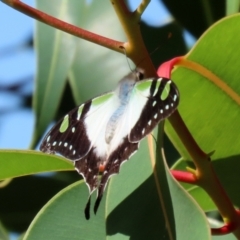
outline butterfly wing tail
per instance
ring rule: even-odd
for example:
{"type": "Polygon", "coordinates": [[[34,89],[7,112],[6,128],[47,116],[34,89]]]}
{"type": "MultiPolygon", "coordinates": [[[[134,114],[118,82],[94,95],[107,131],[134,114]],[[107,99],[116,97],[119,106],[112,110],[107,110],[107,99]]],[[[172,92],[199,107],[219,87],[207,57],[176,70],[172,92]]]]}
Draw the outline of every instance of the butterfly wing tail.
{"type": "Polygon", "coordinates": [[[94,208],[94,213],[96,214],[100,204],[103,194],[100,195],[102,196],[98,195],[98,196],[95,203],[94,208]]]}
{"type": "Polygon", "coordinates": [[[91,195],[96,189],[98,185],[99,164],[101,160],[102,159],[98,159],[93,149],[91,149],[88,155],[80,160],[79,161],[75,161],[75,168],[78,172],[81,176],[82,175],[89,190],[89,196],[85,209],[85,218],[88,220],[90,217],[90,209],[91,195]],[[93,160],[92,161],[88,161],[87,157],[88,158],[93,160]]]}
{"type": "Polygon", "coordinates": [[[87,203],[85,207],[84,214],[85,212],[85,217],[88,221],[90,218],[90,210],[91,200],[91,196],[90,194],[87,202],[87,203]]]}
{"type": "Polygon", "coordinates": [[[137,151],[139,144],[140,143],[130,143],[128,139],[128,137],[125,137],[122,143],[118,147],[115,151],[113,151],[111,155],[110,155],[104,170],[102,176],[97,192],[97,198],[94,207],[94,213],[96,214],[104,192],[106,188],[109,179],[115,174],[119,173],[120,167],[122,163],[126,161],[137,151]]]}

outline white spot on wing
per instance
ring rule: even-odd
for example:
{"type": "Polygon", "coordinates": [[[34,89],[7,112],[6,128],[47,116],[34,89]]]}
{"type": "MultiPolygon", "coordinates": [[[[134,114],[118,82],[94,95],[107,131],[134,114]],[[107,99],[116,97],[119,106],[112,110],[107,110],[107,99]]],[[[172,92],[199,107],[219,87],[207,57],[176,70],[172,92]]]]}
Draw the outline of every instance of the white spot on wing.
{"type": "Polygon", "coordinates": [[[175,95],[174,93],[173,100],[174,101],[176,101],[177,97],[176,93],[175,95]]]}
{"type": "Polygon", "coordinates": [[[160,111],[161,115],[163,112],[163,110],[161,108],[160,111]]]}
{"type": "Polygon", "coordinates": [[[88,171],[91,172],[93,171],[89,168],[88,171]]]}
{"type": "Polygon", "coordinates": [[[104,176],[108,171],[106,169],[103,173],[104,176]]]}
{"type": "Polygon", "coordinates": [[[51,136],[49,135],[47,139],[47,142],[49,142],[51,136]]]}
{"type": "Polygon", "coordinates": [[[64,144],[64,147],[67,147],[68,143],[66,141],[64,144]]]}
{"type": "Polygon", "coordinates": [[[175,104],[171,103],[171,107],[175,106],[173,105],[175,104]]]}
{"type": "Polygon", "coordinates": [[[75,131],[75,127],[72,127],[72,133],[76,132],[75,131]]]}
{"type": "Polygon", "coordinates": [[[157,112],[154,116],[154,119],[157,119],[158,115],[157,112]]]}
{"type": "Polygon", "coordinates": [[[62,142],[61,140],[59,143],[59,147],[62,143],[62,142]]]}
{"type": "Polygon", "coordinates": [[[150,126],[152,122],[153,121],[149,120],[148,125],[150,126]]]}
{"type": "Polygon", "coordinates": [[[145,128],[143,128],[142,133],[143,136],[145,132],[145,128]]]}
{"type": "Polygon", "coordinates": [[[73,154],[74,156],[76,152],[76,151],[74,149],[73,154]]]}
{"type": "Polygon", "coordinates": [[[156,105],[157,101],[154,101],[152,105],[154,107],[156,105]]]}
{"type": "Polygon", "coordinates": [[[70,145],[69,150],[73,149],[72,148],[72,145],[70,145]]]}
{"type": "Polygon", "coordinates": [[[119,160],[117,159],[112,163],[116,164],[119,160]]]}
{"type": "Polygon", "coordinates": [[[55,140],[52,145],[53,146],[55,146],[57,143],[55,140]]]}
{"type": "Polygon", "coordinates": [[[169,109],[169,105],[167,104],[165,107],[165,109],[169,109]]]}
{"type": "Polygon", "coordinates": [[[79,113],[79,111],[80,107],[79,106],[78,111],[77,120],[79,120],[81,115],[81,113],[79,113]]]}

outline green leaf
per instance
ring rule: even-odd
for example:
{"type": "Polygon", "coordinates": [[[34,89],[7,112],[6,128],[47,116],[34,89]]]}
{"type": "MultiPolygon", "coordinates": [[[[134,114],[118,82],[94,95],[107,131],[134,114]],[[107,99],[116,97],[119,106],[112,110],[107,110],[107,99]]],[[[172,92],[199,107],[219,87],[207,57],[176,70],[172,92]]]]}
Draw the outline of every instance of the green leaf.
{"type": "MultiPolygon", "coordinates": [[[[32,240],[30,239],[39,240],[45,239],[58,240],[63,240],[67,239],[76,240],[86,239],[91,240],[100,239],[104,239],[105,235],[105,228],[104,209],[102,206],[99,210],[96,216],[92,216],[90,220],[86,220],[84,216],[84,209],[87,201],[88,195],[88,189],[83,181],[79,181],[69,186],[60,192],[45,205],[37,215],[30,226],[25,235],[23,240],[32,240]]],[[[103,207],[105,202],[103,198],[102,205],[103,207]]]]}
{"type": "MultiPolygon", "coordinates": [[[[81,181],[73,184],[63,190],[47,203],[38,214],[33,221],[26,234],[24,240],[53,239],[97,239],[105,239],[105,238],[117,240],[132,239],[169,239],[169,233],[166,227],[166,219],[171,233],[175,239],[184,240],[190,236],[197,240],[210,239],[210,235],[207,221],[205,216],[199,208],[177,183],[165,169],[161,159],[157,162],[156,171],[160,187],[161,196],[160,197],[156,185],[156,180],[153,174],[154,163],[151,162],[148,151],[147,140],[142,140],[140,150],[125,164],[122,167],[119,175],[113,176],[96,215],[97,216],[93,216],[91,207],[91,217],[89,221],[85,220],[84,211],[88,196],[87,186],[81,181]]],[[[95,196],[93,196],[91,200],[95,200],[95,196]]]]}
{"type": "Polygon", "coordinates": [[[55,155],[44,154],[40,152],[36,151],[8,150],[0,150],[0,180],[32,174],[53,171],[58,171],[73,170],[73,166],[71,162],[55,155]]]}
{"type": "MultiPolygon", "coordinates": [[[[240,135],[239,121],[240,117],[240,101],[240,83],[239,79],[240,73],[240,63],[238,51],[240,38],[236,33],[240,22],[240,14],[223,19],[209,29],[199,40],[195,46],[185,58],[204,67],[219,78],[214,82],[210,79],[196,72],[194,68],[190,69],[179,66],[173,74],[173,79],[180,90],[181,99],[179,107],[179,111],[191,133],[194,137],[201,148],[207,153],[215,151],[211,158],[213,161],[213,165],[221,182],[235,205],[240,205],[240,200],[239,195],[240,187],[235,183],[240,181],[238,170],[239,168],[240,149],[238,140],[240,135]],[[231,88],[231,93],[227,92],[227,88],[231,88]]],[[[205,194],[200,188],[196,188],[189,190],[199,203],[205,210],[215,209],[213,203],[207,199],[205,194]]],[[[174,144],[178,150],[185,159],[191,159],[184,147],[168,123],[167,130],[174,144]]]]}

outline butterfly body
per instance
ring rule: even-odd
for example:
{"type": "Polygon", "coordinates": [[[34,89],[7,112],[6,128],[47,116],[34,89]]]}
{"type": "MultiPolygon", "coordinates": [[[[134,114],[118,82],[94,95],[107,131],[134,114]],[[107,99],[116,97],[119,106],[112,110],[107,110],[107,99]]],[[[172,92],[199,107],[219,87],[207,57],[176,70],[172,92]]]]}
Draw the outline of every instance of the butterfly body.
{"type": "MultiPolygon", "coordinates": [[[[54,154],[55,152],[74,162],[75,168],[83,177],[89,189],[90,195],[97,189],[98,196],[95,204],[94,211],[96,212],[109,178],[114,174],[118,173],[122,163],[130,158],[137,150],[139,145],[139,141],[152,131],[155,126],[162,120],[169,116],[177,107],[179,100],[179,94],[175,85],[170,79],[158,78],[142,80],[143,75],[141,70],[137,70],[132,72],[120,81],[116,90],[93,99],[79,106],[71,111],[51,129],[44,139],[40,147],[41,151],[54,154]],[[104,166],[102,176],[98,181],[99,170],[100,166],[104,166]]],[[[89,218],[90,197],[85,212],[86,218],[89,218]]]]}

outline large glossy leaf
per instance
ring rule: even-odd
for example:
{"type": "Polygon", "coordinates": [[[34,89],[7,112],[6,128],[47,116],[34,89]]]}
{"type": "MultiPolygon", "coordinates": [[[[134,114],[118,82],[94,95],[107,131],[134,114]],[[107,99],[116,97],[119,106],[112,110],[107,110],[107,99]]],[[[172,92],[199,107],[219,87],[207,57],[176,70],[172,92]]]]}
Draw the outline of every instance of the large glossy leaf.
{"type": "Polygon", "coordinates": [[[175,181],[168,172],[165,172],[165,166],[160,158],[156,166],[157,182],[153,174],[154,162],[151,162],[147,149],[146,140],[143,140],[141,149],[125,164],[122,167],[119,175],[113,176],[107,191],[96,216],[92,215],[89,221],[85,220],[84,215],[84,209],[88,195],[87,188],[83,182],[76,183],[68,187],[55,196],[38,214],[25,235],[25,240],[50,238],[53,239],[97,239],[112,239],[116,240],[131,239],[169,239],[169,232],[175,238],[182,240],[188,239],[189,236],[196,240],[209,239],[209,231],[205,216],[199,208],[175,181]],[[160,195],[158,192],[157,185],[159,186],[160,195]],[[166,228],[166,223],[169,230],[166,228]]]}
{"type": "MultiPolygon", "coordinates": [[[[61,240],[70,239],[74,240],[87,239],[91,240],[100,239],[104,239],[105,234],[104,219],[104,208],[102,207],[99,209],[98,214],[94,216],[88,221],[84,218],[84,210],[85,206],[88,196],[88,191],[86,186],[83,181],[74,183],[60,192],[52,199],[47,203],[37,215],[28,230],[25,235],[24,240],[28,240],[32,239],[36,240],[49,239],[53,240],[56,239],[61,240]]],[[[102,204],[104,207],[104,198],[102,204]]]]}
{"type": "MultiPolygon", "coordinates": [[[[202,149],[206,152],[210,152],[215,151],[212,156],[213,164],[218,175],[225,188],[236,205],[240,205],[239,187],[236,183],[240,181],[240,176],[237,169],[239,169],[240,149],[239,145],[240,133],[239,123],[240,115],[240,83],[239,79],[240,73],[240,61],[238,52],[240,37],[236,35],[240,21],[240,15],[238,14],[222,20],[210,28],[199,40],[192,50],[186,57],[186,59],[203,67],[212,73],[216,76],[215,80],[210,77],[204,77],[201,73],[197,73],[197,69],[179,66],[173,74],[173,78],[180,90],[181,96],[179,111],[192,134],[202,149]]],[[[167,130],[178,150],[185,159],[190,159],[186,151],[172,129],[168,126],[167,130]]],[[[207,205],[204,203],[205,195],[199,188],[192,191],[198,200],[205,209],[211,209],[213,206],[210,200],[207,205]]]]}
{"type": "Polygon", "coordinates": [[[73,166],[71,162],[57,156],[44,154],[40,152],[35,151],[11,150],[0,150],[0,180],[32,174],[40,173],[45,172],[56,171],[73,170],[73,166]]]}

